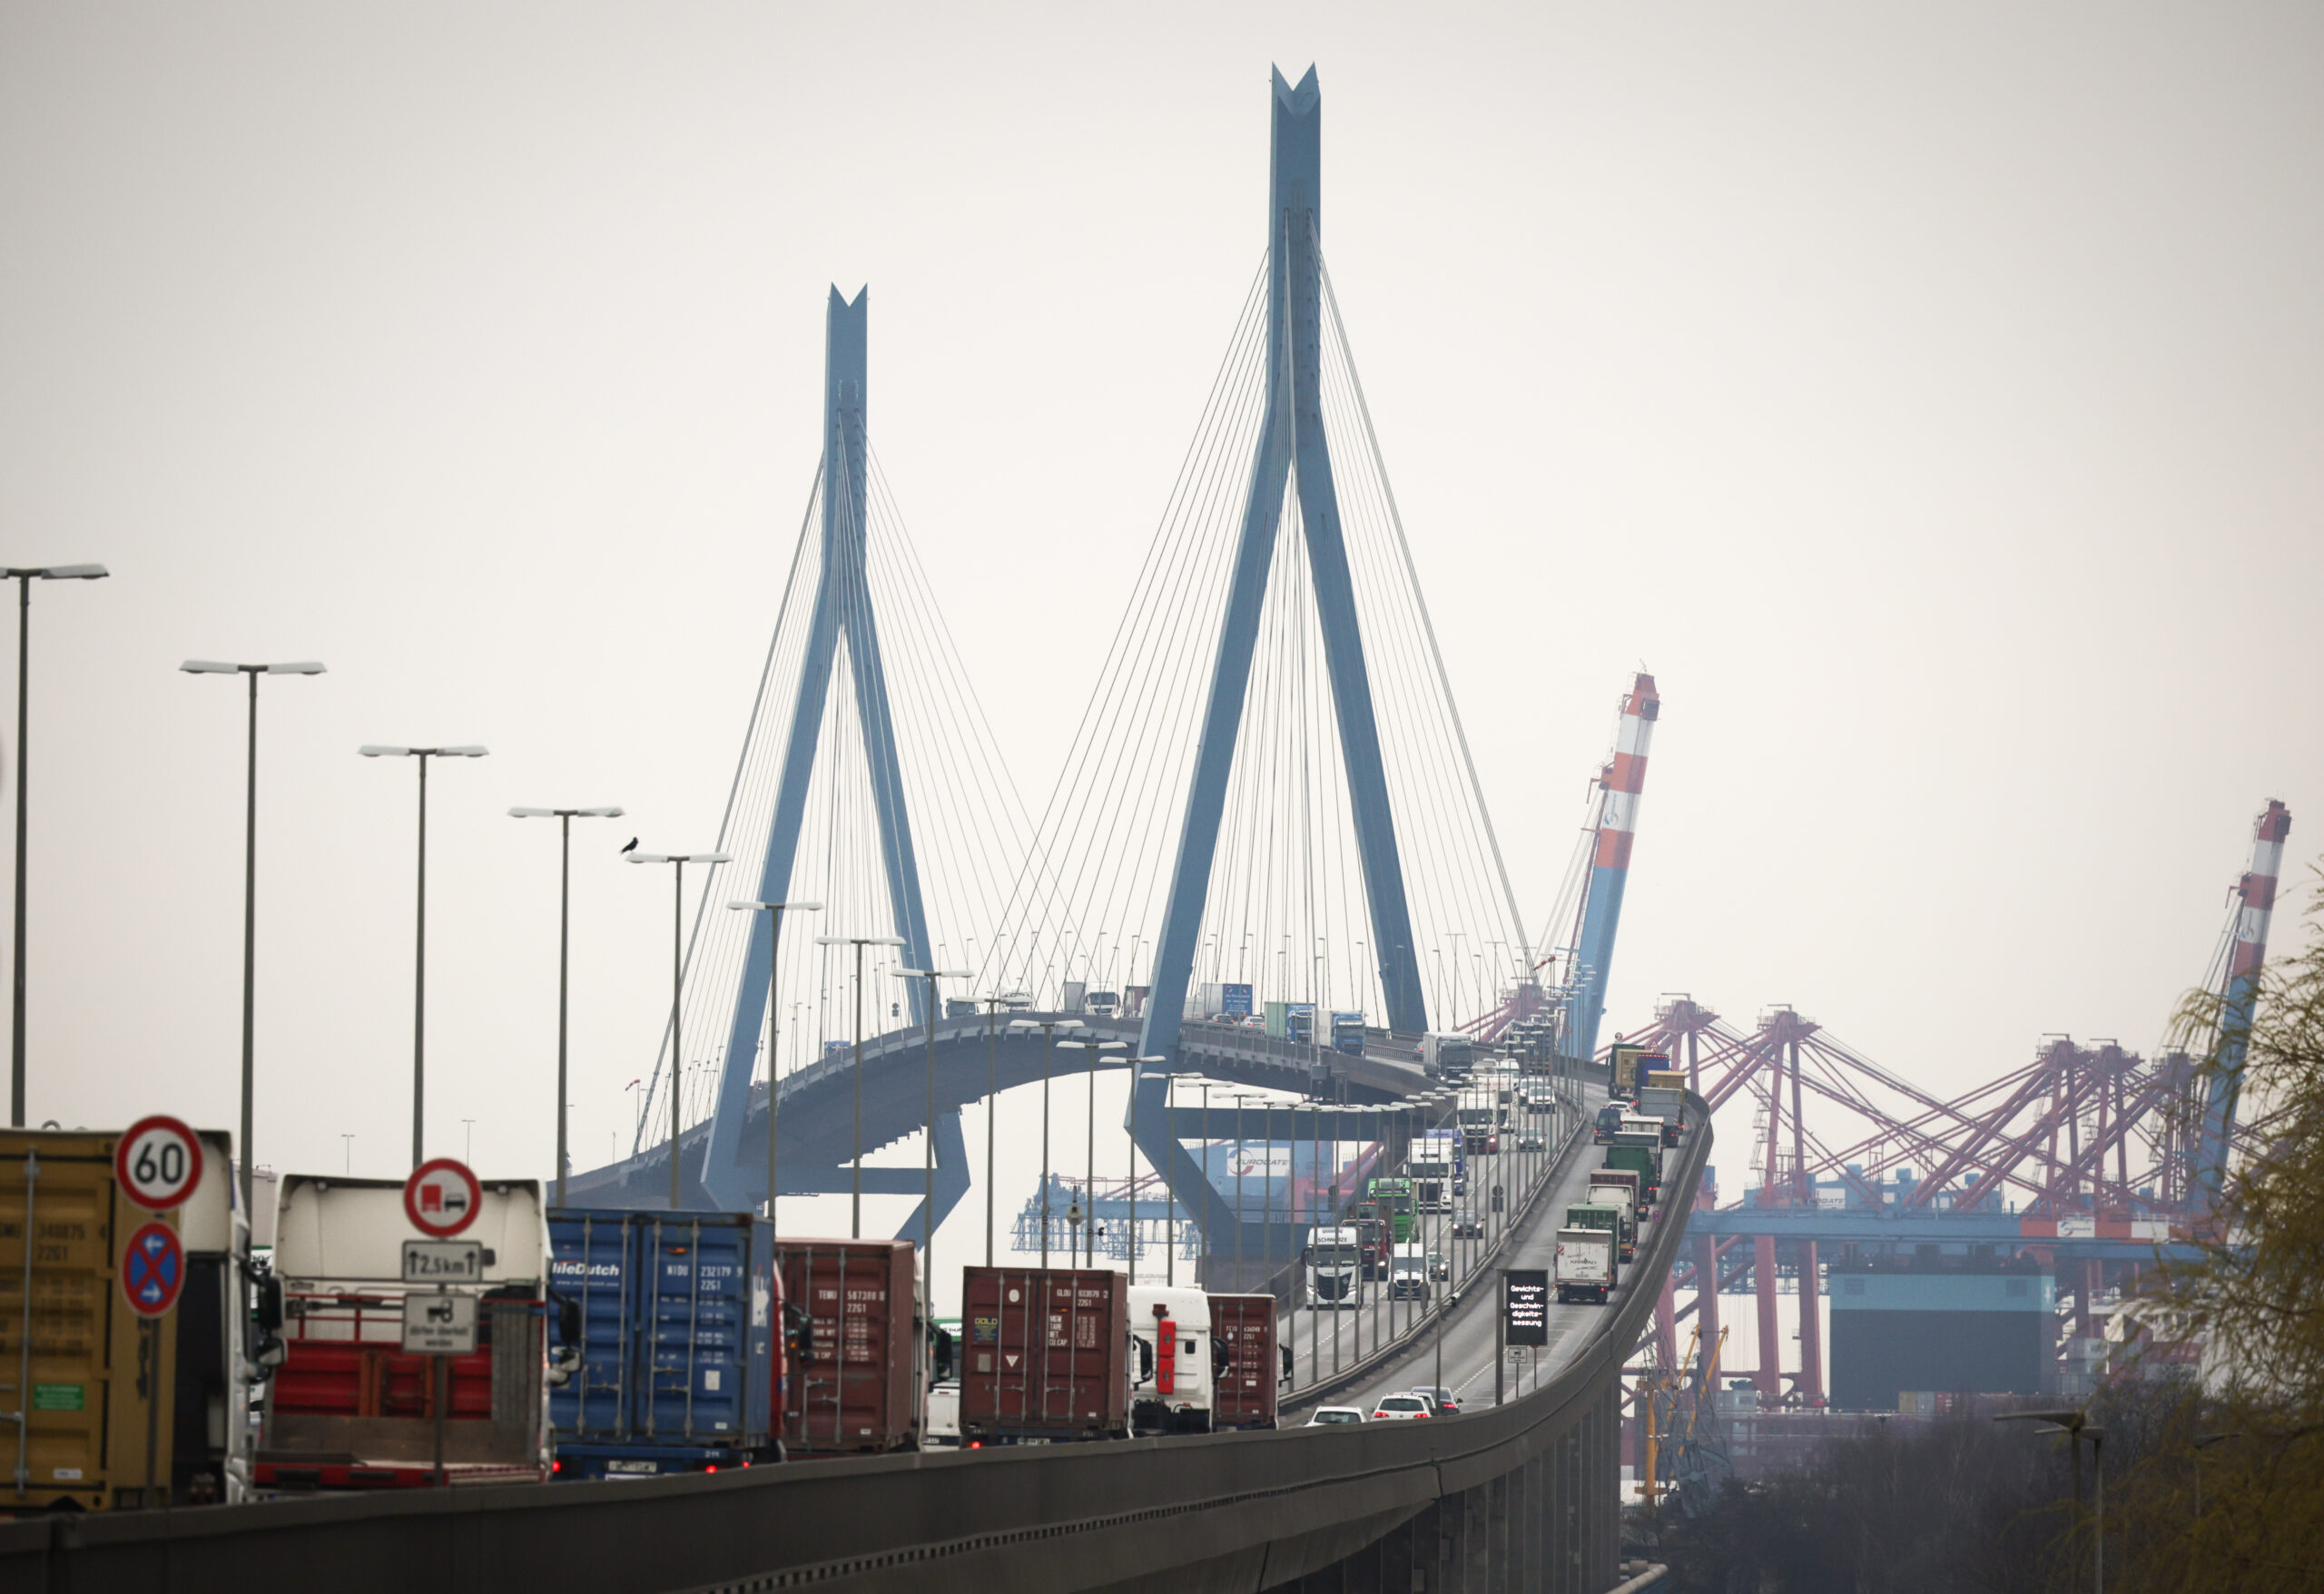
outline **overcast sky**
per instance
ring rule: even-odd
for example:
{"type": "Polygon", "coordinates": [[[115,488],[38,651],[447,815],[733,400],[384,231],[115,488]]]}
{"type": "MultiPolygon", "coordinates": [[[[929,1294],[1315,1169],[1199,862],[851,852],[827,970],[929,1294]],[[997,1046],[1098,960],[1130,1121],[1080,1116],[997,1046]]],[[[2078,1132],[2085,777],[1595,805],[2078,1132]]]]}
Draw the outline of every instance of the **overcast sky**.
{"type": "Polygon", "coordinates": [[[2324,12],[2312,5],[1581,6],[15,5],[0,9],[0,558],[109,563],[112,580],[33,593],[31,1113],[105,1126],[155,1109],[230,1125],[239,1044],[242,760],[239,687],[174,672],[183,657],[325,660],[330,674],[265,684],[261,759],[260,1160],[282,1166],[403,1172],[410,1049],[412,769],[356,758],[359,743],[483,742],[493,756],[432,779],[431,1146],[510,1173],[547,1167],[555,1021],[555,829],[504,818],[510,803],[624,803],[576,847],[574,1138],[585,1164],[624,1125],[666,1011],[666,879],[615,864],[614,847],[711,843],[817,455],[824,293],[872,285],[872,438],[1029,803],[1047,793],[1264,245],[1268,68],[1321,74],[1325,251],[1521,900],[1545,913],[1630,673],[1650,666],[1664,695],[1610,999],[1617,1028],[1679,989],[1743,1020],[1788,1000],[1874,1058],[1948,1093],[2020,1063],[2047,1030],[2147,1046],[2210,956],[2263,800],[2290,803],[2296,859],[2324,835],[2319,374],[2324,370],[2324,12]]]}

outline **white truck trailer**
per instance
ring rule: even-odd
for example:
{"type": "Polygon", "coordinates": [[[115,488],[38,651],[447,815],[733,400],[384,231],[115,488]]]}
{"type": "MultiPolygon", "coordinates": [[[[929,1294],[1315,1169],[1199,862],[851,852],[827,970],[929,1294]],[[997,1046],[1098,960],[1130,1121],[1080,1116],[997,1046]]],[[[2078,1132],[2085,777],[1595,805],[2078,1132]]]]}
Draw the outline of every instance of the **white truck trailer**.
{"type": "Polygon", "coordinates": [[[1215,1376],[1210,1296],[1198,1288],[1133,1284],[1128,1292],[1131,1343],[1129,1397],[1133,1434],[1206,1433],[1213,1431],[1215,1376]]]}
{"type": "Polygon", "coordinates": [[[1605,1304],[1617,1281],[1616,1238],[1610,1231],[1595,1228],[1561,1228],[1557,1231],[1554,1277],[1559,1302],[1605,1304]]]}

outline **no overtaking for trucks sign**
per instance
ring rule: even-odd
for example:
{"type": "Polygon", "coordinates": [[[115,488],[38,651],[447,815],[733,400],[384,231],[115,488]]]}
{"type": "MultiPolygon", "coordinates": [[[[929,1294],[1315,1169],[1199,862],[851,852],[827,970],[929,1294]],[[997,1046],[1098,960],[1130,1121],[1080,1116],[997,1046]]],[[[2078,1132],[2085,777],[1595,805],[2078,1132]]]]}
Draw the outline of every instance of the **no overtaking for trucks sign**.
{"type": "Polygon", "coordinates": [[[407,1218],[424,1234],[436,1238],[448,1238],[463,1232],[477,1219],[482,1192],[478,1179],[467,1166],[456,1159],[440,1158],[423,1163],[408,1179],[402,1195],[407,1218]]]}

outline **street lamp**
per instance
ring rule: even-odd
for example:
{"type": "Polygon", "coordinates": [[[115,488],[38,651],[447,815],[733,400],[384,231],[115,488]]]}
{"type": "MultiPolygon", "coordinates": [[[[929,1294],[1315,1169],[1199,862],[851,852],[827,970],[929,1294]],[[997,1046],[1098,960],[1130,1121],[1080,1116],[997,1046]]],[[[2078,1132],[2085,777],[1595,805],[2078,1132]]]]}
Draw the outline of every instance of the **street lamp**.
{"type": "Polygon", "coordinates": [[[478,758],[487,755],[487,749],[479,745],[444,746],[422,748],[367,743],[357,750],[366,758],[410,757],[417,761],[419,773],[418,889],[416,928],[413,1111],[411,1163],[416,1169],[423,1160],[426,876],[427,849],[427,780],[428,761],[434,757],[478,758]]]}
{"type": "Polygon", "coordinates": [[[2053,1424],[2035,1432],[2066,1433],[2073,1448],[2073,1494],[2077,1514],[2082,1502],[2080,1441],[2086,1437],[2091,1441],[2095,1469],[2094,1571],[2094,1594],[2103,1594],[2103,1498],[2102,1426],[2089,1422],[2087,1412],[2080,1410],[2016,1412],[1996,1415],[1995,1422],[2031,1421],[2053,1424]]]}
{"type": "Polygon", "coordinates": [[[901,938],[888,936],[856,937],[845,936],[818,936],[817,944],[826,946],[853,945],[856,954],[854,985],[853,1155],[852,1176],[852,1237],[861,1239],[862,1048],[862,957],[865,945],[904,946],[901,938]]]}
{"type": "Polygon", "coordinates": [[[1084,1265],[1094,1266],[1095,1213],[1094,1150],[1095,1093],[1102,1052],[1126,1051],[1128,1044],[1119,1041],[1067,1041],[1060,1043],[1071,1048],[1090,1050],[1088,1091],[1087,1167],[1085,1176],[1085,1201],[1088,1206],[1088,1222],[1084,1229],[1087,1248],[1084,1254],[1084,1265]]]}
{"type": "Polygon", "coordinates": [[[927,1114],[924,1138],[924,1186],[922,1216],[923,1293],[926,1314],[931,1319],[936,1315],[932,1261],[933,1203],[933,1151],[936,1115],[935,1028],[940,1009],[937,981],[942,978],[971,979],[972,971],[901,969],[893,971],[899,979],[925,979],[928,982],[927,1039],[927,1114]]]}
{"type": "MultiPolygon", "coordinates": [[[[1136,1138],[1137,1091],[1147,1064],[1162,1064],[1166,1068],[1170,1059],[1166,1056],[1143,1056],[1131,1058],[1131,1083],[1127,1124],[1128,1148],[1127,1197],[1128,1203],[1129,1282],[1135,1284],[1137,1255],[1137,1214],[1136,1188],[1138,1151],[1136,1138]]],[[[1165,1216],[1175,1211],[1175,1199],[1167,1155],[1163,1160],[1166,1187],[1166,1201],[1172,1203],[1165,1216]]],[[[1167,1121],[1167,1097],[1169,1075],[1166,1072],[1166,1125],[1167,1121]]],[[[1166,1268],[1170,1268],[1170,1260],[1166,1255],[1166,1268]]],[[[1166,1223],[1166,1234],[1171,1231],[1166,1223]]]]}
{"type": "Polygon", "coordinates": [[[768,994],[768,1041],[767,1046],[769,1085],[767,1138],[767,1215],[772,1233],[780,1233],[776,1220],[777,1178],[777,1118],[779,1076],[776,983],[782,916],[785,910],[821,911],[822,902],[769,902],[747,900],[729,902],[730,910],[767,912],[771,919],[771,942],[768,994]]]}
{"type": "MultiPolygon", "coordinates": [[[[261,674],[314,674],[324,673],[324,665],[311,662],[248,664],[190,659],[181,665],[182,672],[192,674],[241,674],[249,676],[246,804],[245,925],[240,1139],[236,1148],[241,1157],[241,1193],[245,1212],[249,1211],[252,1194],[254,1089],[254,905],[256,810],[255,801],[258,682],[261,674]]],[[[19,940],[22,935],[20,898],[19,940]]]]}
{"type": "Polygon", "coordinates": [[[673,1007],[671,1024],[669,1208],[675,1212],[681,1207],[681,1104],[684,1067],[682,1042],[683,931],[683,873],[687,862],[700,862],[714,866],[730,861],[729,856],[719,852],[694,854],[631,853],[623,855],[630,864],[669,864],[674,866],[673,1007]]]}
{"type": "Polygon", "coordinates": [[[557,817],[561,823],[559,975],[557,1042],[555,1205],[566,1205],[567,1168],[567,1093],[570,839],[570,822],[573,817],[621,817],[625,811],[617,806],[586,808],[558,808],[511,807],[507,812],[512,818],[557,817]]]}
{"type": "Polygon", "coordinates": [[[1050,1088],[1055,1028],[1078,1028],[1083,1027],[1078,1019],[1058,1018],[1042,1019],[1012,1019],[1009,1027],[1013,1030],[1039,1028],[1044,1033],[1042,1097],[1041,1170],[1039,1192],[1041,1218],[1040,1250],[1042,1269],[1048,1269],[1050,1215],[1050,1171],[1049,1161],[1050,1137],[1050,1088]]]}
{"type": "Polygon", "coordinates": [[[12,1127],[22,1127],[25,1123],[26,910],[26,851],[29,644],[29,588],[31,580],[90,580],[105,578],[110,573],[102,564],[0,568],[0,576],[19,581],[19,700],[18,704],[15,880],[12,1127]]]}

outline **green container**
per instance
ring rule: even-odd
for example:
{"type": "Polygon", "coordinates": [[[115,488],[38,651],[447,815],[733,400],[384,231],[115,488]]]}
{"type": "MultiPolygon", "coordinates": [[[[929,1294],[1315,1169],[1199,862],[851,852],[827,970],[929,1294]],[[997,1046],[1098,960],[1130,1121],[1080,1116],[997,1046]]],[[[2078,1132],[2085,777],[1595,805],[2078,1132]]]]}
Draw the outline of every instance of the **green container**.
{"type": "Polygon", "coordinates": [[[1633,1170],[1640,1174],[1643,1199],[1649,1203],[1659,1198],[1661,1180],[1661,1159],[1659,1146],[1645,1144],[1643,1136],[1619,1136],[1608,1147],[1603,1166],[1610,1168],[1633,1170]]]}

